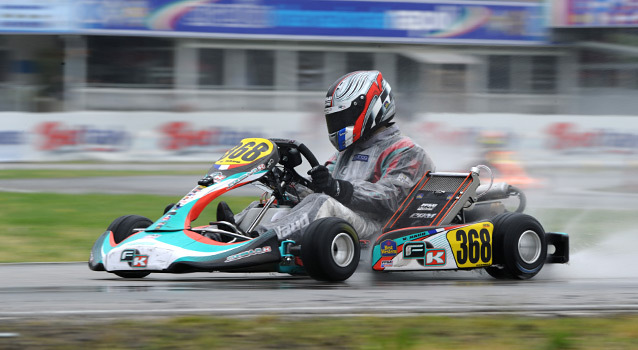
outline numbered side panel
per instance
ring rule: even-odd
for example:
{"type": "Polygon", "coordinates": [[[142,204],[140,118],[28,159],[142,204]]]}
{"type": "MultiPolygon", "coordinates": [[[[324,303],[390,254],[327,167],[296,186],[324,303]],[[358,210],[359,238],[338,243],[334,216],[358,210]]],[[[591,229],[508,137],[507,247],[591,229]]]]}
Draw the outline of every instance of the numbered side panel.
{"type": "Polygon", "coordinates": [[[448,231],[446,237],[453,252],[456,263],[459,268],[467,268],[484,267],[492,265],[492,258],[493,248],[492,239],[493,225],[489,222],[483,222],[448,231]]]}
{"type": "Polygon", "coordinates": [[[279,160],[279,156],[277,148],[271,140],[260,138],[247,138],[241,140],[239,144],[230,149],[219,159],[215,162],[208,172],[208,175],[214,175],[222,177],[227,177],[233,174],[248,170],[262,164],[268,168],[275,165],[279,160]]]}
{"type": "Polygon", "coordinates": [[[492,239],[493,225],[489,222],[481,222],[472,224],[459,226],[412,228],[393,231],[383,235],[378,239],[373,247],[373,253],[372,266],[374,270],[443,270],[468,269],[488,266],[492,265],[492,239]]]}

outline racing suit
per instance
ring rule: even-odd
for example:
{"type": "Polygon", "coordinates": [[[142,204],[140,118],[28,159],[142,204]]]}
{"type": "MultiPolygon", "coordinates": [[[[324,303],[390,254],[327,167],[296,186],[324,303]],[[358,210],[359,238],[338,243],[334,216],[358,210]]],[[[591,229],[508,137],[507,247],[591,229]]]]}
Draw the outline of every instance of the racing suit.
{"type": "Polygon", "coordinates": [[[306,196],[288,213],[281,218],[273,217],[273,221],[260,224],[257,228],[259,234],[271,229],[275,229],[280,239],[289,239],[298,240],[311,222],[322,217],[339,217],[350,223],[358,234],[360,239],[371,240],[380,233],[382,228],[411,190],[427,171],[434,171],[433,163],[423,149],[401,133],[395,125],[378,130],[368,140],[361,140],[343,151],[335,154],[326,164],[333,178],[350,182],[353,188],[352,195],[347,198],[340,198],[341,202],[327,194],[313,193],[306,196]]]}

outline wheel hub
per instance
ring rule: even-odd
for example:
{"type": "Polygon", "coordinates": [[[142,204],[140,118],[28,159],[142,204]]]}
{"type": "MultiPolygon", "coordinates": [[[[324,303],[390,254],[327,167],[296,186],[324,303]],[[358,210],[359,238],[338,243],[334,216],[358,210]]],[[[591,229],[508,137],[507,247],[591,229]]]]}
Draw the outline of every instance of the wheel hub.
{"type": "Polygon", "coordinates": [[[542,249],[541,242],[540,238],[537,233],[531,230],[527,230],[520,235],[518,242],[518,251],[519,255],[524,262],[528,264],[532,264],[536,262],[540,256],[542,249]]]}
{"type": "Polygon", "coordinates": [[[353,241],[350,235],[342,232],[335,236],[332,242],[331,249],[333,261],[340,267],[345,267],[349,265],[352,261],[354,257],[355,253],[355,246],[353,241]]]}

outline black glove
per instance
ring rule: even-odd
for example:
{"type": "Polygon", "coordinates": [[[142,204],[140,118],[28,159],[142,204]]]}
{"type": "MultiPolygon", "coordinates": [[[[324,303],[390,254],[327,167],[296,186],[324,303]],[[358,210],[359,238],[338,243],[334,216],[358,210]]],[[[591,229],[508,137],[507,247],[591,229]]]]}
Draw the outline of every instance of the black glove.
{"type": "Polygon", "coordinates": [[[351,198],[353,190],[353,186],[350,182],[343,180],[335,180],[326,166],[319,165],[312,168],[308,173],[311,177],[313,186],[316,192],[322,192],[336,199],[342,203],[345,204],[349,202],[351,198]]]}

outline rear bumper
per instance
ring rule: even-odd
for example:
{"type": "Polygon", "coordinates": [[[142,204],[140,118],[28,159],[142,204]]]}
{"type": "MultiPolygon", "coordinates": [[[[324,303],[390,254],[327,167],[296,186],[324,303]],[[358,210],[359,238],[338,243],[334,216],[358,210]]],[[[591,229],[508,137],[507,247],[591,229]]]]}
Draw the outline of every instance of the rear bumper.
{"type": "Polygon", "coordinates": [[[545,234],[548,247],[548,252],[552,250],[552,254],[548,253],[546,263],[565,263],[569,262],[569,237],[566,233],[548,232],[545,234]]]}

